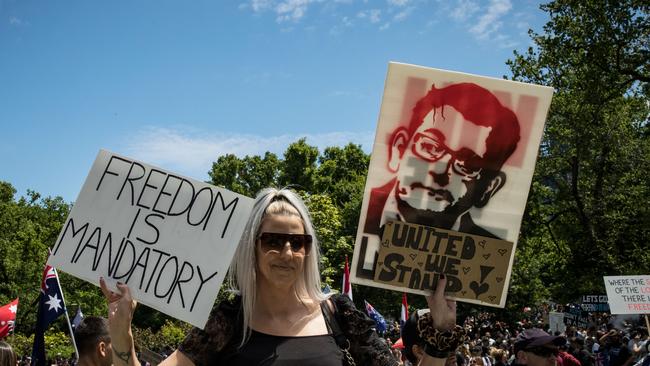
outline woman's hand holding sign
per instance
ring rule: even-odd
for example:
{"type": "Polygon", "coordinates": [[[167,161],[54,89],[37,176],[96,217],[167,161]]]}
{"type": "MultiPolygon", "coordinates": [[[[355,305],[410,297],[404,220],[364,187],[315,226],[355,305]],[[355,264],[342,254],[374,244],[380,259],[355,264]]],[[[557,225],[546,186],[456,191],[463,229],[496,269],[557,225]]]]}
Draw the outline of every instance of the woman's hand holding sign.
{"type": "Polygon", "coordinates": [[[111,343],[113,351],[113,363],[116,365],[139,365],[136,355],[131,328],[131,324],[137,303],[132,297],[129,289],[127,285],[120,282],[117,283],[117,288],[119,292],[114,292],[109,290],[103,277],[100,277],[100,287],[108,303],[108,313],[109,329],[111,337],[111,343]]]}
{"type": "Polygon", "coordinates": [[[446,277],[443,273],[439,279],[434,293],[430,295],[426,296],[427,303],[429,307],[431,314],[435,314],[433,317],[433,325],[435,329],[444,331],[453,328],[456,324],[456,301],[447,299],[445,296],[444,291],[447,281],[446,277]]]}

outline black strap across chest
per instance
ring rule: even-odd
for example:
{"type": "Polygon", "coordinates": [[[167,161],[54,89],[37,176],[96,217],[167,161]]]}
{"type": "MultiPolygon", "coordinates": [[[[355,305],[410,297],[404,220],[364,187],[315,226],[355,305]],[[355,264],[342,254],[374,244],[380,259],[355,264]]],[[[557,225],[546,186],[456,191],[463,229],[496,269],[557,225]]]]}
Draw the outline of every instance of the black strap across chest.
{"type": "Polygon", "coordinates": [[[336,343],[340,348],[345,349],[349,348],[349,343],[346,336],[341,329],[339,324],[339,320],[338,313],[336,310],[336,304],[328,299],[329,300],[322,301],[320,305],[328,328],[332,333],[336,343]],[[329,302],[331,302],[334,308],[334,313],[328,305],[329,302]]]}

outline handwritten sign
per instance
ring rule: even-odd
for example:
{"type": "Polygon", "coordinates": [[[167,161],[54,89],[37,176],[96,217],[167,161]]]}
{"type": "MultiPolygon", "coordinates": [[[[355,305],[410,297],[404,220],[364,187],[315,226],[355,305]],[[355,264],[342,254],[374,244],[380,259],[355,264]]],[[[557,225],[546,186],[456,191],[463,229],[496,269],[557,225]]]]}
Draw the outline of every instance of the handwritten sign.
{"type": "Polygon", "coordinates": [[[48,264],[94,284],[98,284],[100,275],[115,289],[114,283],[120,281],[127,284],[137,300],[153,308],[202,328],[206,322],[238,243],[252,207],[252,199],[106,151],[101,149],[54,246],[48,264]]]}
{"type": "Polygon", "coordinates": [[[435,288],[440,274],[444,273],[447,279],[446,293],[453,298],[474,301],[493,306],[504,306],[506,289],[504,285],[509,261],[513,253],[513,244],[506,241],[396,221],[388,221],[385,226],[375,272],[374,281],[407,288],[416,293],[424,293],[435,288]]]}
{"type": "MultiPolygon", "coordinates": [[[[417,291],[402,281],[377,281],[377,270],[381,250],[381,233],[388,221],[397,221],[456,232],[461,236],[481,237],[513,243],[506,257],[510,262],[499,262],[489,274],[493,276],[499,271],[499,288],[508,289],[517,241],[553,88],[418,66],[390,62],[379,117],[366,183],[351,268],[351,282],[358,284],[400,291],[417,291]]],[[[472,267],[474,278],[455,295],[461,300],[480,304],[504,306],[506,292],[486,292],[479,267],[472,267]],[[469,287],[473,280],[475,291],[469,287]],[[495,296],[494,302],[486,296],[495,296]]],[[[476,264],[483,253],[477,250],[476,264]]]]}
{"type": "Polygon", "coordinates": [[[639,275],[637,276],[604,276],[604,280],[611,313],[614,314],[650,314],[650,275],[639,275]]]}

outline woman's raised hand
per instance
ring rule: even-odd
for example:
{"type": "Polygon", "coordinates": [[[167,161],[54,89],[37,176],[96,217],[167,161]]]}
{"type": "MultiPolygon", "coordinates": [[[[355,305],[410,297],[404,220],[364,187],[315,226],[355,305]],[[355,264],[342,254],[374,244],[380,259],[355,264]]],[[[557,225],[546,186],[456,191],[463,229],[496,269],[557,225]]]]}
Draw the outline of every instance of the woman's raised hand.
{"type": "Polygon", "coordinates": [[[133,317],[133,314],[137,305],[136,301],[132,299],[130,291],[127,285],[120,282],[117,283],[117,288],[119,292],[114,292],[109,290],[103,277],[100,277],[100,285],[102,292],[107,300],[109,312],[108,313],[109,326],[111,330],[119,333],[124,332],[130,333],[131,322],[133,317]]]}
{"type": "Polygon", "coordinates": [[[433,319],[433,324],[436,329],[443,330],[447,330],[453,328],[456,324],[456,301],[447,299],[444,294],[444,290],[446,286],[447,280],[445,276],[441,275],[437,283],[436,289],[432,295],[425,296],[433,319]]]}

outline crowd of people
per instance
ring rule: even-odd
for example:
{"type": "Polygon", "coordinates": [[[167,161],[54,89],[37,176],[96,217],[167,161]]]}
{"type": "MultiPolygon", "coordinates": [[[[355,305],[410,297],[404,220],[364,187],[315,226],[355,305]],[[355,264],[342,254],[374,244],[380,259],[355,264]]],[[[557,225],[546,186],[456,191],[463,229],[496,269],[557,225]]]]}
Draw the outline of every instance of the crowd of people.
{"type": "MultiPolygon", "coordinates": [[[[434,293],[425,297],[428,307],[414,312],[401,328],[393,327],[392,339],[382,338],[374,329],[375,323],[344,294],[324,294],[320,280],[320,249],[306,206],[300,197],[291,190],[270,188],[261,191],[258,195],[229,269],[229,283],[235,296],[216,305],[203,329],[193,328],[176,350],[166,354],[161,364],[166,366],[225,365],[284,365],[411,366],[648,366],[648,329],[633,323],[617,322],[607,316],[601,315],[589,317],[590,327],[573,327],[550,333],[541,313],[515,324],[506,324],[488,312],[457,319],[456,302],[444,296],[447,277],[441,273],[434,293]]],[[[108,317],[87,317],[75,330],[79,354],[78,360],[36,360],[38,365],[53,364],[64,366],[75,364],[81,366],[146,365],[130,327],[136,305],[128,285],[119,282],[112,288],[100,277],[100,286],[108,304],[108,317]]],[[[0,345],[0,366],[16,366],[19,361],[7,343],[0,345]]]]}
{"type": "MultiPolygon", "coordinates": [[[[548,366],[576,366],[650,366],[650,341],[647,329],[642,321],[619,321],[607,313],[590,314],[592,322],[586,327],[567,326],[564,331],[552,331],[539,315],[511,324],[499,320],[493,313],[483,312],[466,317],[461,323],[466,332],[466,338],[447,361],[445,366],[517,366],[522,365],[539,366],[531,363],[521,364],[517,359],[517,349],[527,338],[544,338],[556,347],[551,347],[546,355],[551,361],[548,366]]],[[[73,355],[66,357],[55,355],[47,365],[68,366],[80,365],[111,366],[113,357],[110,348],[110,340],[106,319],[99,317],[87,317],[76,330],[75,335],[80,357],[77,361],[73,355]]],[[[426,310],[413,313],[402,327],[396,322],[391,322],[383,339],[392,350],[392,354],[399,365],[407,366],[416,365],[424,346],[416,330],[418,317],[426,310]]],[[[0,342],[0,366],[29,366],[31,359],[28,355],[16,356],[7,342],[0,342]]],[[[157,352],[163,358],[169,355],[171,347],[167,346],[157,352]]],[[[138,357],[142,366],[150,363],[143,358],[138,357]]]]}
{"type": "MultiPolygon", "coordinates": [[[[517,361],[516,345],[526,339],[526,334],[532,333],[557,342],[557,348],[552,347],[549,356],[557,366],[650,366],[648,330],[641,319],[621,320],[608,313],[589,313],[585,321],[588,326],[566,326],[563,331],[550,329],[541,312],[513,324],[499,320],[494,313],[483,312],[464,319],[463,326],[467,333],[466,339],[456,350],[454,357],[448,360],[447,366],[518,366],[522,364],[517,361]]],[[[417,354],[422,346],[416,332],[417,314],[413,314],[402,327],[396,322],[391,323],[385,335],[387,341],[395,351],[395,356],[400,359],[403,365],[415,364],[413,356],[417,354]]]]}

